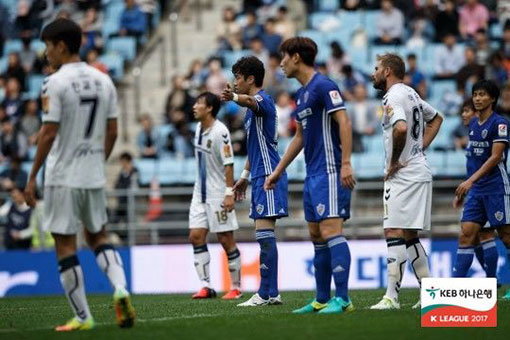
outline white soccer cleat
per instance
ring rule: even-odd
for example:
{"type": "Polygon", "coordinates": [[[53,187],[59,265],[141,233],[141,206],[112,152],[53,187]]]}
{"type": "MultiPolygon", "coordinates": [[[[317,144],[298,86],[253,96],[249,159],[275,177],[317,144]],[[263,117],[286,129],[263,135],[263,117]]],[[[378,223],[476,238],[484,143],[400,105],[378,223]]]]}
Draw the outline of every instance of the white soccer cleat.
{"type": "Polygon", "coordinates": [[[269,305],[281,305],[283,304],[282,300],[281,295],[279,295],[275,297],[269,297],[269,305]]]}
{"type": "Polygon", "coordinates": [[[375,305],[371,306],[370,309],[375,310],[383,310],[400,309],[400,304],[395,300],[385,295],[381,300],[380,302],[375,305]]]}
{"type": "Polygon", "coordinates": [[[420,300],[414,305],[413,305],[412,309],[420,309],[421,307],[421,302],[420,300]]]}
{"type": "Polygon", "coordinates": [[[263,299],[256,293],[248,300],[244,302],[237,305],[238,306],[243,307],[247,307],[262,306],[267,305],[270,303],[270,299],[264,300],[266,299],[263,299]]]}

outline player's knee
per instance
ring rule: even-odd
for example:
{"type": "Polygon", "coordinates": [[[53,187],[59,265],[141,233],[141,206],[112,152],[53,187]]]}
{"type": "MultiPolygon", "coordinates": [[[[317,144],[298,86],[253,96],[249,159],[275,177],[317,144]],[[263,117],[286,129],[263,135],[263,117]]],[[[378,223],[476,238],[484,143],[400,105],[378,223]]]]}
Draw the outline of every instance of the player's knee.
{"type": "Polygon", "coordinates": [[[235,243],[232,232],[228,232],[226,233],[218,233],[217,236],[218,240],[222,246],[226,251],[228,251],[234,248],[235,248],[235,243]]]}
{"type": "Polygon", "coordinates": [[[477,239],[479,240],[478,244],[481,242],[483,242],[495,239],[495,235],[494,231],[491,230],[491,231],[480,232],[478,238],[476,235],[473,240],[473,244],[476,244],[477,239]]]}
{"type": "Polygon", "coordinates": [[[459,236],[459,244],[463,246],[473,246],[477,238],[477,233],[476,233],[468,228],[462,228],[460,233],[459,236]]]}
{"type": "Polygon", "coordinates": [[[205,238],[201,233],[191,232],[190,232],[189,236],[189,240],[192,245],[197,246],[201,245],[205,243],[205,238]]]}

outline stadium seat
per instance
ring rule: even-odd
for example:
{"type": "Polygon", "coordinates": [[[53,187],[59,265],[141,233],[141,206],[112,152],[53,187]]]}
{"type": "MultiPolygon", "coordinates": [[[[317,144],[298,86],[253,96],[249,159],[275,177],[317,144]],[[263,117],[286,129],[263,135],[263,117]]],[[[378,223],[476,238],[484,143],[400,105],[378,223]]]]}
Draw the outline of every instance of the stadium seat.
{"type": "Polygon", "coordinates": [[[144,186],[148,186],[156,174],[156,160],[152,159],[134,159],[134,164],[137,169],[139,174],[138,179],[139,185],[144,186]]]}
{"type": "Polygon", "coordinates": [[[21,52],[23,48],[23,44],[22,44],[21,40],[7,40],[5,42],[3,51],[4,55],[8,55],[10,53],[17,52],[21,52]]]}
{"type": "Polygon", "coordinates": [[[365,48],[352,48],[348,50],[348,53],[351,58],[351,63],[353,67],[357,70],[364,72],[365,72],[373,70],[374,65],[367,62],[367,49],[365,48]]]}
{"type": "Polygon", "coordinates": [[[350,42],[352,37],[352,32],[348,30],[339,28],[341,29],[328,32],[325,33],[325,39],[328,44],[329,44],[334,41],[338,42],[341,44],[342,48],[346,50],[347,53],[349,53],[348,47],[350,46],[350,42]]]}
{"type": "Polygon", "coordinates": [[[453,80],[437,80],[432,82],[430,86],[431,92],[432,93],[428,96],[431,97],[431,102],[438,103],[446,92],[455,92],[456,90],[456,82],[453,80]]]}
{"type": "Polygon", "coordinates": [[[311,29],[322,31],[330,31],[329,27],[333,29],[338,29],[341,25],[340,19],[332,13],[318,12],[312,13],[309,17],[309,25],[311,29]]]}
{"type": "Polygon", "coordinates": [[[426,153],[426,158],[433,175],[434,176],[442,174],[440,173],[446,168],[445,152],[435,151],[431,151],[426,153]]]}
{"type": "Polygon", "coordinates": [[[43,54],[46,48],[44,42],[41,42],[43,41],[36,39],[38,40],[32,40],[30,44],[30,49],[38,54],[43,54]]]}
{"type": "Polygon", "coordinates": [[[368,179],[381,178],[384,173],[384,153],[378,152],[369,152],[360,154],[359,159],[359,168],[357,171],[357,177],[364,179],[368,179]]]}
{"type": "Polygon", "coordinates": [[[175,130],[174,126],[171,124],[163,124],[165,125],[161,125],[157,126],[157,131],[160,145],[166,145],[169,134],[175,130]]]}
{"type": "Polygon", "coordinates": [[[181,179],[180,183],[187,184],[191,184],[195,183],[196,176],[197,170],[196,160],[193,158],[187,158],[183,160],[178,161],[180,162],[175,165],[180,167],[181,171],[181,179]]]}
{"type": "Polygon", "coordinates": [[[28,86],[29,96],[33,98],[37,98],[39,96],[43,82],[45,78],[45,76],[41,75],[30,75],[28,79],[28,86]]]}
{"type": "Polygon", "coordinates": [[[123,57],[117,54],[107,54],[99,56],[99,61],[100,61],[106,65],[112,78],[113,79],[117,81],[123,78],[124,76],[124,61],[123,57]]]}
{"type": "Polygon", "coordinates": [[[119,30],[119,22],[117,21],[112,20],[108,21],[104,21],[104,22],[102,26],[102,36],[104,40],[108,40],[110,36],[118,32],[119,30]]]}
{"type": "Polygon", "coordinates": [[[291,137],[286,137],[284,138],[279,138],[278,143],[278,153],[282,156],[285,152],[292,139],[291,137]]]}
{"type": "Polygon", "coordinates": [[[383,138],[379,135],[376,135],[372,136],[364,136],[362,141],[364,146],[365,152],[372,153],[383,153],[384,151],[383,138]]]}
{"type": "Polygon", "coordinates": [[[182,166],[179,165],[181,161],[173,158],[166,158],[168,159],[161,160],[157,162],[157,174],[161,185],[173,185],[178,183],[182,183],[182,166]]]}
{"type": "Polygon", "coordinates": [[[7,70],[8,64],[7,56],[3,56],[5,57],[0,58],[0,73],[4,73],[7,70]]]}
{"type": "Polygon", "coordinates": [[[467,174],[466,167],[466,159],[464,151],[448,151],[445,156],[446,160],[446,168],[438,174],[441,175],[451,177],[462,178],[467,174]]]}
{"type": "Polygon", "coordinates": [[[109,52],[115,52],[122,56],[126,60],[130,62],[134,61],[136,57],[136,39],[132,37],[118,37],[110,39],[107,45],[109,52]]]}
{"type": "Polygon", "coordinates": [[[503,35],[503,30],[502,25],[498,23],[493,23],[495,24],[490,25],[489,30],[489,35],[491,39],[501,39],[503,35]]]}
{"type": "Polygon", "coordinates": [[[236,180],[240,178],[241,174],[244,169],[246,160],[246,157],[235,156],[234,159],[234,179],[236,180]]]}
{"type": "Polygon", "coordinates": [[[123,12],[125,8],[124,2],[116,1],[111,1],[106,7],[106,9],[104,13],[104,21],[116,22],[120,22],[120,19],[123,12]]]}
{"type": "Polygon", "coordinates": [[[300,182],[304,181],[304,180],[306,176],[306,168],[303,155],[301,154],[294,159],[294,161],[287,167],[286,171],[287,173],[287,177],[289,181],[300,181],[300,182]]]}
{"type": "Polygon", "coordinates": [[[377,17],[380,15],[381,11],[379,10],[371,10],[363,12],[362,17],[362,23],[366,33],[369,40],[369,41],[373,40],[376,36],[377,26],[377,17]]]}
{"type": "Polygon", "coordinates": [[[340,5],[339,0],[318,0],[318,10],[321,11],[334,11],[338,10],[339,6],[340,5]]]}
{"type": "Polygon", "coordinates": [[[225,69],[230,70],[231,68],[236,62],[239,59],[250,54],[250,50],[242,50],[240,51],[225,51],[223,54],[223,61],[225,69]]]}
{"type": "Polygon", "coordinates": [[[315,41],[318,46],[323,46],[327,44],[327,42],[323,33],[317,30],[303,30],[298,33],[298,36],[303,37],[307,37],[315,41]]]}

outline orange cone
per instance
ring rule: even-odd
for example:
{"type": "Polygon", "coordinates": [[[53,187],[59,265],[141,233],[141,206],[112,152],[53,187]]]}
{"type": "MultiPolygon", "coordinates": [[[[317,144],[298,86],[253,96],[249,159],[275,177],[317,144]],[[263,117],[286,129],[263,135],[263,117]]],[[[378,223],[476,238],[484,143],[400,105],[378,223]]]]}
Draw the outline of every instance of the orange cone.
{"type": "Polygon", "coordinates": [[[145,216],[145,221],[152,221],[156,219],[162,215],[162,199],[160,191],[159,181],[157,178],[153,178],[151,182],[151,191],[149,199],[149,204],[148,209],[145,216]]]}

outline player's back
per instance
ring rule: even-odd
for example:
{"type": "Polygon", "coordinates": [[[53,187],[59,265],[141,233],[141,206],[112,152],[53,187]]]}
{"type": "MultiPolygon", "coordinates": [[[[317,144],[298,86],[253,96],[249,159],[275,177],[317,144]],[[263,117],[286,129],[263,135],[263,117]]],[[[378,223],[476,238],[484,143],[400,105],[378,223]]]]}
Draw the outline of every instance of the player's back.
{"type": "Polygon", "coordinates": [[[108,118],[116,118],[116,93],[114,85],[108,76],[82,62],[65,64],[57,72],[46,79],[43,88],[43,100],[45,104],[44,122],[59,122],[59,132],[47,159],[46,176],[46,185],[63,185],[75,188],[101,188],[106,184],[105,169],[105,142],[107,122],[108,118]]]}
{"type": "Polygon", "coordinates": [[[431,121],[437,113],[435,109],[421,99],[414,89],[402,83],[397,83],[390,88],[383,99],[384,114],[383,121],[384,140],[385,150],[385,168],[388,169],[391,161],[393,146],[393,126],[400,120],[407,122],[407,133],[405,146],[399,160],[403,164],[407,165],[399,171],[398,175],[410,181],[432,181],[432,173],[427,163],[423,149],[423,138],[425,123],[431,121]]]}

